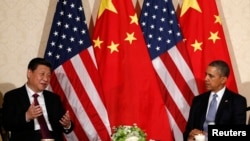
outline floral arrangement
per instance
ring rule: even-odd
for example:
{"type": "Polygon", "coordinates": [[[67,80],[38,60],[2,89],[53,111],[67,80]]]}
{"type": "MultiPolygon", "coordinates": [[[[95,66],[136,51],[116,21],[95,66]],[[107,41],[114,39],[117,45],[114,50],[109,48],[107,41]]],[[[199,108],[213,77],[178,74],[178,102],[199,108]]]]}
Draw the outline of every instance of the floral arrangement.
{"type": "Polygon", "coordinates": [[[135,123],[133,126],[123,126],[121,125],[117,127],[112,128],[114,129],[114,134],[112,134],[112,141],[146,141],[146,136],[147,136],[145,132],[139,128],[135,123]]]}

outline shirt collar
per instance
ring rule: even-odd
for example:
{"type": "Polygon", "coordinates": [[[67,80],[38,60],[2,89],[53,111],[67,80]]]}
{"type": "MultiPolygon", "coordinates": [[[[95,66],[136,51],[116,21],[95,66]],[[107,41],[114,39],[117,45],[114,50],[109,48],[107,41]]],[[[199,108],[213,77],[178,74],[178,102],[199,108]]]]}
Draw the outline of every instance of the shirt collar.
{"type": "MultiPolygon", "coordinates": [[[[32,95],[36,93],[34,92],[26,83],[25,86],[29,97],[30,97],[34,96],[32,95]]],[[[37,93],[39,96],[43,96],[42,93],[43,92],[37,92],[37,93]]]]}
{"type": "MultiPolygon", "coordinates": [[[[224,93],[226,89],[225,85],[222,89],[217,92],[216,93],[218,95],[217,100],[220,101],[221,100],[224,93]]],[[[215,94],[215,92],[211,92],[210,97],[211,100],[213,96],[213,94],[215,94]]]]}

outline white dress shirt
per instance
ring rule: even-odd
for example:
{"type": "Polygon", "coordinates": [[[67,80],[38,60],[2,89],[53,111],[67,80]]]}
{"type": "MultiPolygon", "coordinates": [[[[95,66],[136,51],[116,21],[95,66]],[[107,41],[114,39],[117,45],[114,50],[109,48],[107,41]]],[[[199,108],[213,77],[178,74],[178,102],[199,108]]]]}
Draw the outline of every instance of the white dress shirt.
{"type": "MultiPolygon", "coordinates": [[[[225,91],[226,87],[225,87],[220,90],[221,91],[216,92],[217,96],[216,98],[217,102],[217,109],[219,105],[223,95],[225,91]]],[[[209,100],[207,110],[207,114],[208,112],[209,106],[213,98],[213,94],[215,94],[215,92],[211,92],[210,97],[209,95],[209,100]]]]}
{"type": "MultiPolygon", "coordinates": [[[[44,97],[42,93],[43,92],[38,92],[40,93],[36,93],[39,95],[37,99],[38,99],[39,105],[41,106],[43,113],[43,115],[45,119],[47,124],[50,131],[52,131],[52,130],[51,126],[48,120],[48,116],[45,104],[44,97]]],[[[29,88],[27,84],[24,86],[26,86],[26,90],[27,90],[30,102],[31,103],[33,103],[34,99],[33,94],[35,94],[35,92],[34,92],[29,88]]],[[[35,129],[33,130],[40,130],[40,126],[37,119],[35,117],[34,121],[34,125],[35,123],[34,127],[35,129]]]]}

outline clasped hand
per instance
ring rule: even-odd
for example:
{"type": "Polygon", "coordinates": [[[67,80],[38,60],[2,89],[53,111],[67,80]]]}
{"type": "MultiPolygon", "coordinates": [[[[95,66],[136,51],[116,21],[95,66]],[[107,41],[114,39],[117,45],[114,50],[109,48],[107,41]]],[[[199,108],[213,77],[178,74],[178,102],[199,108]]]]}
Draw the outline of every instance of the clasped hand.
{"type": "Polygon", "coordinates": [[[33,102],[28,109],[26,113],[26,120],[29,121],[34,119],[42,115],[43,114],[42,109],[40,106],[41,105],[35,105],[33,102]]]}
{"type": "MultiPolygon", "coordinates": [[[[42,115],[43,113],[42,109],[40,105],[36,105],[33,103],[32,103],[26,112],[26,121],[28,121],[29,123],[29,121],[34,119],[42,115]]],[[[66,128],[70,128],[71,124],[71,120],[70,118],[69,111],[66,111],[66,112],[63,116],[59,121],[65,129],[66,128]]]]}

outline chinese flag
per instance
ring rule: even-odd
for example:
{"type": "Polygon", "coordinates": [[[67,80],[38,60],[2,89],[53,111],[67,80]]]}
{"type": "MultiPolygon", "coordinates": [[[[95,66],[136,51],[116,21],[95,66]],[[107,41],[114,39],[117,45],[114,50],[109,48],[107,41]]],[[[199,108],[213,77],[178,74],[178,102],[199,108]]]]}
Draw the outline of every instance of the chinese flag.
{"type": "Polygon", "coordinates": [[[207,67],[210,62],[218,59],[226,61],[229,65],[231,70],[229,79],[227,85],[230,89],[236,92],[238,91],[233,70],[231,63],[229,54],[225,38],[221,21],[216,4],[215,0],[184,0],[182,6],[180,16],[180,24],[185,40],[192,64],[192,68],[198,85],[199,91],[201,93],[205,91],[204,83],[205,73],[207,67]]]}
{"type": "Polygon", "coordinates": [[[150,139],[165,141],[171,141],[173,139],[164,103],[162,99],[157,78],[152,65],[138,21],[138,17],[137,16],[131,0],[102,0],[100,6],[95,26],[92,40],[99,73],[100,73],[104,94],[103,100],[107,110],[111,127],[122,125],[131,125],[136,124],[147,133],[147,138],[150,139]]]}

